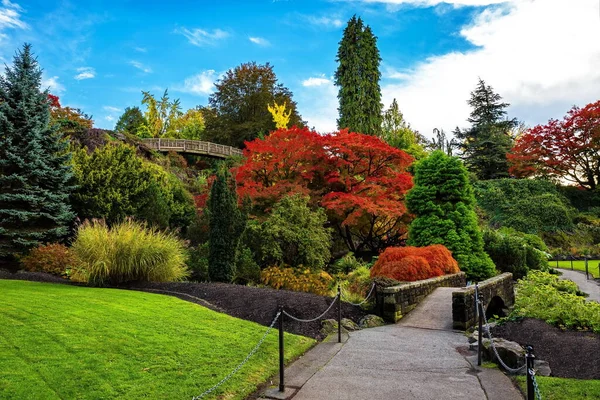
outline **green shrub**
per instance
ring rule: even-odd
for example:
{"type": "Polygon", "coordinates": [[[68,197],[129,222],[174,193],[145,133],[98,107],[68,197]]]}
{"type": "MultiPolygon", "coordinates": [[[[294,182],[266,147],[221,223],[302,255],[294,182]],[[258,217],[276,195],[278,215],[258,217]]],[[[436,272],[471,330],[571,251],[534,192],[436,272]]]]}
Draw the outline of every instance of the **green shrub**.
{"type": "Polygon", "coordinates": [[[586,302],[584,297],[578,295],[578,286],[571,281],[561,280],[556,276],[542,271],[531,271],[526,278],[519,281],[517,288],[515,305],[510,317],[527,317],[541,319],[551,324],[564,328],[590,330],[600,333],[600,304],[593,301],[586,302]]]}
{"type": "Polygon", "coordinates": [[[27,256],[19,259],[25,270],[33,272],[43,272],[58,276],[63,276],[67,275],[67,271],[80,267],[81,262],[74,253],[65,246],[57,243],[42,245],[31,250],[27,256]]]}
{"type": "Polygon", "coordinates": [[[73,252],[78,256],[87,272],[89,283],[96,285],[110,284],[114,285],[134,281],[154,281],[158,282],[181,281],[189,275],[186,265],[186,253],[183,243],[172,234],[159,231],[128,219],[109,228],[103,221],[87,222],[80,226],[77,233],[77,237],[72,247],[73,252]]]}
{"type": "Polygon", "coordinates": [[[191,272],[190,280],[204,282],[209,281],[208,264],[208,241],[195,247],[189,249],[189,260],[187,264],[191,272]]]}
{"type": "Polygon", "coordinates": [[[326,268],[328,273],[333,274],[349,274],[354,271],[366,265],[363,262],[357,259],[351,251],[341,258],[336,261],[336,262],[331,264],[326,268]]]}
{"type": "Polygon", "coordinates": [[[415,166],[414,188],[407,194],[407,205],[410,212],[417,216],[410,226],[408,245],[422,247],[437,244],[441,244],[447,247],[458,262],[460,269],[466,273],[468,279],[483,280],[492,276],[496,273],[495,267],[489,256],[485,253],[483,240],[474,209],[475,200],[472,188],[469,182],[467,170],[458,158],[448,156],[440,151],[435,151],[428,157],[418,162],[415,166]]]}
{"type": "Polygon", "coordinates": [[[548,255],[543,249],[547,250],[546,246],[537,236],[518,233],[504,230],[498,231],[489,229],[484,232],[484,247],[486,252],[492,259],[499,271],[513,273],[515,280],[524,277],[530,269],[539,270],[548,270],[548,255]]]}
{"type": "Polygon", "coordinates": [[[334,282],[332,277],[325,271],[314,271],[309,269],[272,266],[261,271],[261,280],[264,284],[276,289],[283,289],[297,291],[314,293],[320,295],[325,296],[330,294],[330,285],[334,282]]]}
{"type": "Polygon", "coordinates": [[[238,252],[236,259],[236,270],[233,282],[241,284],[255,284],[260,282],[261,276],[261,270],[259,266],[255,261],[252,251],[248,247],[243,247],[238,252]]]}

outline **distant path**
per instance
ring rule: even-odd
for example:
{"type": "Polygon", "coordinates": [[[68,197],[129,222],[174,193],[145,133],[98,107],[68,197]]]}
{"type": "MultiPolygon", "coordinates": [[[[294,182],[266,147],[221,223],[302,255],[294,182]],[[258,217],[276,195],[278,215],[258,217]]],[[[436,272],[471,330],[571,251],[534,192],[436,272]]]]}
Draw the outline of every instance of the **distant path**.
{"type": "Polygon", "coordinates": [[[600,303],[600,286],[597,281],[592,279],[588,280],[586,278],[585,273],[581,272],[564,269],[558,269],[562,274],[561,279],[566,279],[571,280],[579,286],[580,290],[584,292],[589,294],[588,300],[592,300],[600,303]]]}
{"type": "Polygon", "coordinates": [[[405,317],[398,322],[398,326],[452,331],[452,293],[457,288],[447,287],[441,287],[436,289],[428,296],[413,310],[405,317]]]}
{"type": "Polygon", "coordinates": [[[205,156],[220,158],[226,158],[230,156],[243,156],[243,150],[229,146],[203,141],[179,139],[157,138],[147,138],[141,140],[145,145],[152,149],[165,152],[171,151],[181,153],[207,155],[205,156]]]}

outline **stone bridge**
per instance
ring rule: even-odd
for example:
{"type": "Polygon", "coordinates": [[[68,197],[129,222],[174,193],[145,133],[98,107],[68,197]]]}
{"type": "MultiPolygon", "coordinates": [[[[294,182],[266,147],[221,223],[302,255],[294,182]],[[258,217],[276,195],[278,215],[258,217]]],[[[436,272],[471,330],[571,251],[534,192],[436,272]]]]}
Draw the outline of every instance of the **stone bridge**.
{"type": "MultiPolygon", "coordinates": [[[[513,277],[511,273],[505,273],[478,283],[480,293],[483,294],[483,300],[485,305],[486,317],[489,318],[494,315],[505,316],[505,309],[514,305],[515,297],[514,290],[513,277]]],[[[473,326],[477,323],[476,312],[475,286],[470,286],[452,292],[452,305],[453,329],[466,330],[473,326]]]]}

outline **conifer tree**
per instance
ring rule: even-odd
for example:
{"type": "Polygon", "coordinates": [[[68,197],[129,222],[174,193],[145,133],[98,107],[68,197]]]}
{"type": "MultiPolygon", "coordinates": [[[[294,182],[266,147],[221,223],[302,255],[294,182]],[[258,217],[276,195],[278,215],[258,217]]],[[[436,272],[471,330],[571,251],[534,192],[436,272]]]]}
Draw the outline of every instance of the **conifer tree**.
{"type": "Polygon", "coordinates": [[[381,92],[379,82],[381,77],[379,66],[381,60],[377,46],[377,39],[369,26],[365,26],[361,18],[353,16],[349,21],[340,42],[336,60],[339,64],[335,76],[335,83],[339,88],[338,98],[339,102],[339,113],[338,126],[341,130],[346,128],[350,131],[373,135],[377,135],[381,132],[382,114],[381,92]]]}
{"type": "Polygon", "coordinates": [[[456,137],[462,140],[461,148],[463,152],[463,159],[468,169],[476,174],[480,180],[509,178],[507,155],[512,146],[513,142],[510,131],[519,124],[516,119],[506,119],[508,103],[503,103],[500,95],[494,92],[492,87],[487,84],[480,78],[476,89],[472,92],[468,104],[473,108],[468,120],[472,125],[470,129],[463,130],[457,129],[455,133],[456,137]]]}
{"type": "Polygon", "coordinates": [[[68,203],[69,195],[73,188],[70,184],[71,176],[70,156],[67,150],[68,144],[57,129],[49,124],[50,118],[48,92],[40,90],[42,71],[33,55],[29,44],[25,44],[22,50],[17,53],[12,67],[6,67],[5,76],[0,77],[0,257],[4,258],[21,253],[41,243],[61,240],[68,232],[68,226],[75,216],[68,203]]]}
{"type": "Polygon", "coordinates": [[[208,205],[209,227],[209,265],[208,270],[211,281],[228,282],[233,280],[236,270],[236,254],[241,235],[245,227],[245,218],[238,207],[237,196],[230,174],[225,167],[221,166],[211,189],[208,205]]]}

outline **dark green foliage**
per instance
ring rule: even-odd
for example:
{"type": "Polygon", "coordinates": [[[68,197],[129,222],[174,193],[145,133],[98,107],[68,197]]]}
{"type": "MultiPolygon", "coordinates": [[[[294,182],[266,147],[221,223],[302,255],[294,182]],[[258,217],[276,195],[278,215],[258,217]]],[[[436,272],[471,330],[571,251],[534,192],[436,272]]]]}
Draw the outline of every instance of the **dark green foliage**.
{"type": "Polygon", "coordinates": [[[477,88],[471,93],[471,97],[468,102],[472,109],[471,114],[468,120],[471,124],[471,128],[464,130],[457,129],[454,133],[456,137],[462,141],[460,147],[463,152],[463,158],[468,169],[476,174],[478,178],[483,180],[505,178],[509,177],[508,170],[508,163],[506,155],[512,147],[513,141],[510,131],[518,125],[517,119],[507,120],[505,110],[510,104],[501,102],[502,97],[493,91],[491,86],[486,86],[484,80],[480,79],[477,88]]]}
{"type": "Polygon", "coordinates": [[[251,62],[246,63],[226,72],[223,78],[216,83],[216,90],[209,98],[209,106],[201,109],[205,122],[204,136],[207,140],[240,148],[244,146],[244,141],[250,141],[275,129],[275,124],[271,115],[267,108],[274,103],[286,105],[286,110],[291,112],[289,123],[289,127],[296,126],[301,127],[305,125],[297,110],[296,103],[290,90],[278,81],[272,66],[268,63],[261,65],[251,62]]]}
{"type": "Polygon", "coordinates": [[[475,194],[478,204],[484,211],[492,227],[509,227],[525,233],[540,234],[561,231],[569,231],[574,228],[573,219],[575,212],[570,206],[568,200],[562,196],[551,182],[526,179],[521,180],[511,179],[481,181],[474,184],[475,194]]]}
{"type": "Polygon", "coordinates": [[[339,87],[338,97],[339,101],[339,113],[338,126],[341,130],[346,128],[350,131],[373,135],[380,135],[382,123],[382,113],[381,92],[379,83],[381,76],[379,65],[381,60],[377,46],[377,39],[369,26],[365,26],[361,18],[354,16],[349,20],[344,32],[343,37],[340,42],[336,60],[339,64],[335,74],[335,85],[339,87]]]}
{"type": "Polygon", "coordinates": [[[136,107],[127,107],[124,112],[120,117],[115,126],[115,131],[121,133],[125,133],[131,135],[136,135],[141,127],[147,125],[148,123],[142,112],[139,107],[135,106],[136,107]]]}
{"type": "Polygon", "coordinates": [[[587,212],[600,217],[600,190],[584,190],[586,189],[570,186],[559,187],[558,188],[559,192],[565,196],[570,201],[571,205],[581,212],[587,212]]]}
{"type": "Polygon", "coordinates": [[[311,210],[308,205],[309,198],[301,195],[286,196],[274,206],[272,212],[264,223],[253,221],[248,225],[248,229],[245,235],[263,266],[280,265],[284,264],[293,267],[303,266],[315,270],[321,269],[330,261],[331,230],[325,227],[327,217],[323,209],[319,208],[315,211],[311,210]]]}
{"type": "Polygon", "coordinates": [[[235,283],[244,284],[255,284],[260,282],[261,274],[261,269],[255,260],[252,251],[247,247],[241,246],[237,253],[236,262],[236,271],[234,281],[235,283]]]}
{"type": "Polygon", "coordinates": [[[235,276],[236,258],[240,237],[244,230],[246,221],[238,206],[235,184],[228,170],[220,167],[210,193],[207,210],[209,219],[209,274],[211,281],[232,282],[235,276]]]}
{"type": "Polygon", "coordinates": [[[160,228],[186,228],[195,219],[195,209],[192,196],[185,189],[180,181],[173,175],[165,171],[159,166],[148,162],[137,156],[134,148],[127,145],[120,144],[104,146],[89,154],[83,149],[76,152],[72,162],[78,188],[72,196],[73,206],[81,219],[104,218],[109,225],[122,221],[127,217],[133,217],[160,228]]]}
{"type": "Polygon", "coordinates": [[[535,235],[530,235],[507,231],[497,231],[489,229],[485,231],[483,236],[485,245],[485,250],[495,264],[499,271],[504,272],[512,272],[515,279],[519,279],[527,275],[528,271],[532,269],[537,270],[548,270],[548,265],[547,248],[541,239],[535,235]]]}
{"type": "Polygon", "coordinates": [[[0,77],[0,258],[8,257],[12,254],[21,253],[42,243],[60,240],[67,235],[69,225],[75,216],[69,206],[69,195],[73,188],[70,183],[72,175],[71,168],[69,164],[70,156],[67,150],[68,144],[55,128],[49,128],[50,117],[48,99],[48,93],[40,91],[42,71],[31,52],[31,46],[27,44],[15,55],[13,67],[6,67],[5,75],[0,77]]]}
{"type": "Polygon", "coordinates": [[[448,156],[440,151],[436,151],[428,157],[418,162],[415,167],[414,188],[407,194],[407,205],[410,212],[417,216],[410,226],[408,245],[421,247],[436,244],[442,244],[452,251],[453,256],[458,262],[460,267],[467,275],[468,279],[482,280],[495,275],[494,264],[484,251],[482,235],[478,227],[474,206],[475,200],[471,186],[468,179],[468,172],[458,158],[448,156]]]}
{"type": "Polygon", "coordinates": [[[189,249],[189,256],[187,264],[191,272],[190,280],[203,282],[209,280],[208,265],[208,257],[209,251],[208,242],[206,242],[193,248],[189,249]]]}

